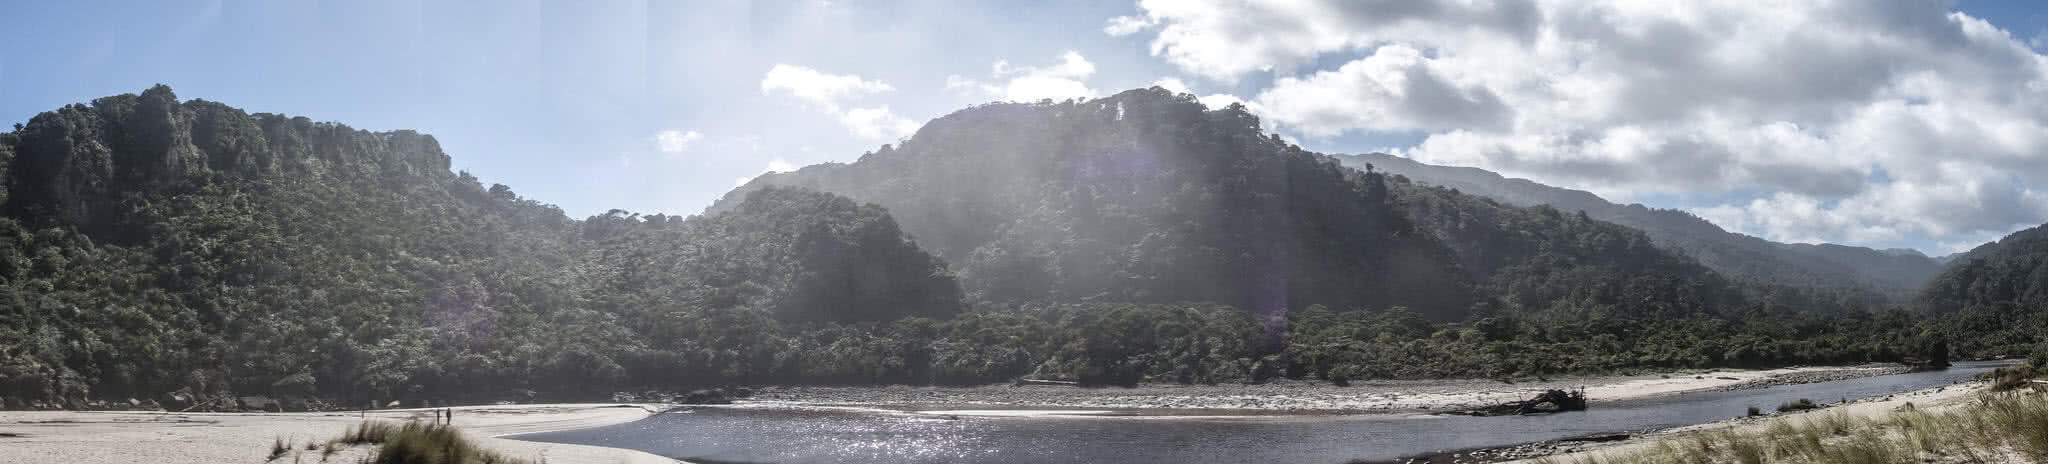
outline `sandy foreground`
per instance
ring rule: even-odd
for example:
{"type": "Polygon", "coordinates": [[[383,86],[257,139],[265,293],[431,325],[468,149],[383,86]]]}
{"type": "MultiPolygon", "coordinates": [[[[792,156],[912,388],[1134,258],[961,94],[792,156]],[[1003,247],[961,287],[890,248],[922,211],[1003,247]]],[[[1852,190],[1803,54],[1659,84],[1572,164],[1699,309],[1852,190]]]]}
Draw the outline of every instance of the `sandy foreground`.
{"type": "MultiPolygon", "coordinates": [[[[1977,381],[1863,399],[1808,412],[1752,418],[1740,418],[1717,422],[1675,428],[1603,446],[1596,446],[1578,451],[1548,456],[1550,462],[1563,463],[1585,462],[1589,460],[1606,461],[1651,449],[1660,442],[1682,439],[1694,433],[1732,428],[1740,432],[1756,432],[1764,430],[1777,421],[1791,421],[1795,425],[1801,425],[1834,413],[1845,413],[1853,417],[1880,417],[1897,412],[1908,403],[1912,403],[1915,408],[1928,411],[1939,411],[1967,403],[1990,386],[1987,382],[1977,381]]],[[[1535,459],[1508,461],[1517,464],[1535,464],[1535,459]]]]}
{"type": "MultiPolygon", "coordinates": [[[[372,451],[365,445],[328,455],[304,449],[309,441],[323,442],[342,435],[345,429],[366,420],[431,420],[433,410],[381,410],[360,415],[355,412],[299,413],[221,413],[0,411],[0,463],[128,464],[221,463],[265,463],[275,438],[290,440],[293,451],[274,463],[355,463],[372,451]]],[[[592,427],[634,421],[661,410],[655,405],[568,404],[457,407],[454,423],[481,444],[506,455],[557,464],[676,463],[672,460],[642,452],[591,446],[542,443],[503,439],[495,436],[592,427]]]]}

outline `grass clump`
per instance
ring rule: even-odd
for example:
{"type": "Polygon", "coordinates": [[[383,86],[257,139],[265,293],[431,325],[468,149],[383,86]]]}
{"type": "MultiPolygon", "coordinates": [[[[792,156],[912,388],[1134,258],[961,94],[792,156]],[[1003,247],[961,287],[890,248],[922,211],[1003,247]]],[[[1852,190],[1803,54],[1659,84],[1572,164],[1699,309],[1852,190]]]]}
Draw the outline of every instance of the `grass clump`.
{"type": "Polygon", "coordinates": [[[1835,463],[1856,464],[1937,462],[2048,462],[2048,393],[1987,393],[1974,403],[1935,412],[1920,408],[1904,408],[1883,417],[1857,417],[1840,412],[1777,418],[1762,426],[1744,429],[1728,428],[1694,433],[1681,439],[1660,441],[1642,450],[1579,458],[1551,457],[1536,461],[1543,464],[1835,463]]]}
{"type": "Polygon", "coordinates": [[[2043,367],[2030,364],[2025,364],[2008,367],[2002,367],[1981,375],[1992,382],[1991,390],[2002,392],[2040,385],[2035,383],[2036,379],[2048,374],[2048,370],[2043,367]]]}
{"type": "Polygon", "coordinates": [[[2030,387],[2037,391],[2048,389],[2048,386],[2036,381],[2043,377],[2048,377],[2048,346],[2031,353],[2025,363],[2013,366],[1997,368],[1990,372],[1978,375],[1980,379],[1992,381],[1991,390],[2001,392],[2030,387]]]}
{"type": "Polygon", "coordinates": [[[379,464],[532,464],[533,461],[509,457],[484,449],[460,434],[454,427],[443,424],[366,422],[349,429],[341,437],[329,442],[330,453],[338,445],[375,445],[379,447],[370,463],[379,464]]]}

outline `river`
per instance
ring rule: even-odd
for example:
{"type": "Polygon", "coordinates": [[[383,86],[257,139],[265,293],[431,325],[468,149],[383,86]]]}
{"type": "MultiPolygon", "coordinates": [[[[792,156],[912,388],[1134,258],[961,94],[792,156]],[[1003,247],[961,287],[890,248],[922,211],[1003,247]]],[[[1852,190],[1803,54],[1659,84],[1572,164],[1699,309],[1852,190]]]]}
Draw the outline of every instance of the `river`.
{"type": "Polygon", "coordinates": [[[1537,416],[1501,417],[1372,414],[1303,416],[1140,416],[1032,415],[1020,417],[955,416],[844,408],[807,408],[694,407],[675,410],[630,423],[587,429],[515,436],[508,438],[633,449],[692,461],[738,463],[998,463],[1058,462],[1177,463],[1212,462],[1327,463],[1380,460],[1450,450],[1502,446],[1595,434],[1638,431],[1711,422],[1742,415],[1749,406],[1770,410],[1779,404],[1803,398],[1825,403],[1944,386],[1989,370],[2004,363],[1963,363],[1951,369],[1727,392],[1701,392],[1633,400],[1594,403],[1590,410],[1537,416]]]}

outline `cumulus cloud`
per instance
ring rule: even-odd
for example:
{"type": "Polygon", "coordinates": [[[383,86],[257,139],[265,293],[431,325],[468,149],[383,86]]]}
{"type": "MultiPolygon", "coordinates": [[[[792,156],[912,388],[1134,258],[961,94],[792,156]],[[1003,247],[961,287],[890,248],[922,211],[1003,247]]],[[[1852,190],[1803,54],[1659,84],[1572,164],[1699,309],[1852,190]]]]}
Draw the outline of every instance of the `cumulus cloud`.
{"type": "Polygon", "coordinates": [[[806,102],[818,110],[830,114],[856,136],[867,139],[895,139],[913,134],[919,126],[917,122],[895,114],[886,105],[847,108],[849,101],[872,95],[894,91],[894,87],[878,80],[869,80],[853,74],[831,74],[800,66],[777,64],[767,72],[760,84],[762,94],[789,96],[806,102]]]}
{"type": "Polygon", "coordinates": [[[1444,73],[1434,70],[1421,51],[1404,45],[1387,45],[1379,48],[1370,56],[1344,65],[1333,71],[1325,71],[1301,78],[1285,77],[1255,98],[1265,116],[1287,123],[1312,136],[1328,136],[1355,129],[1398,130],[1498,129],[1507,126],[1514,113],[1491,90],[1477,83],[1457,83],[1444,73]]]}
{"type": "Polygon", "coordinates": [[[983,80],[954,75],[947,76],[947,89],[994,98],[1004,101],[1033,102],[1045,99],[1062,100],[1072,98],[1088,98],[1096,96],[1097,92],[1086,85],[1087,79],[1096,72],[1095,65],[1076,51],[1068,51],[1061,55],[1058,63],[1043,67],[1017,67],[1004,60],[993,63],[989,79],[983,80]]]}
{"type": "Polygon", "coordinates": [[[1675,2],[1527,0],[1276,0],[1271,2],[1143,0],[1139,15],[1109,20],[1107,34],[1150,39],[1151,52],[1185,72],[1227,82],[1255,73],[1272,73],[1272,83],[1245,104],[1271,123],[1313,137],[1358,133],[1424,133],[1423,143],[1395,151],[1425,162],[1475,166],[1620,197],[1652,193],[1737,195],[1738,199],[1693,210],[1725,227],[1781,240],[1895,243],[1907,237],[1965,237],[2007,231],[2048,218],[2042,199],[2048,170],[2048,60],[2024,39],[1936,2],[1843,2],[1815,0],[1752,2],[1675,2]]]}
{"type": "Polygon", "coordinates": [[[910,136],[921,126],[916,122],[896,115],[885,105],[874,107],[849,109],[839,114],[839,120],[857,136],[870,139],[895,139],[910,136]]]}
{"type": "Polygon", "coordinates": [[[1228,94],[1212,94],[1198,97],[1197,101],[1203,104],[1210,109],[1218,109],[1225,108],[1233,104],[1238,104],[1245,103],[1241,98],[1228,94]]]}
{"type": "Polygon", "coordinates": [[[1145,17],[1129,16],[1112,17],[1103,28],[1105,33],[1112,36],[1123,36],[1134,34],[1152,26],[1154,24],[1145,17]]]}
{"type": "Polygon", "coordinates": [[[1152,85],[1176,93],[1192,93],[1191,87],[1182,80],[1174,77],[1165,77],[1154,81],[1152,85]]]}
{"type": "Polygon", "coordinates": [[[679,153],[685,150],[694,142],[703,138],[702,134],[694,130],[687,131],[670,129],[658,132],[655,137],[658,149],[664,153],[679,153]]]}
{"type": "Polygon", "coordinates": [[[826,107],[836,109],[843,100],[893,91],[893,87],[881,81],[867,80],[855,75],[838,75],[820,72],[807,67],[782,64],[777,64],[767,72],[760,84],[761,91],[765,94],[784,94],[826,107]]]}

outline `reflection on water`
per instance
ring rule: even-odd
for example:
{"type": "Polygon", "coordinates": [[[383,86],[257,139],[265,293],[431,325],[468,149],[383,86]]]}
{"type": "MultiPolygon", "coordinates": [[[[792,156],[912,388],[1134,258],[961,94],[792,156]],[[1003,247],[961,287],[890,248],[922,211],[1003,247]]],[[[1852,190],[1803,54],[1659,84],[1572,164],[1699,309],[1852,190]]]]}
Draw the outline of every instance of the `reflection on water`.
{"type": "Polygon", "coordinates": [[[1874,377],[1746,391],[1697,393],[1631,401],[1598,403],[1589,411],[1525,417],[1462,417],[1369,415],[1304,417],[1234,418],[937,415],[892,413],[867,410],[808,410],[715,407],[678,410],[631,423],[582,430],[523,435],[516,439],[637,449],[664,456],[720,462],[773,463],[967,463],[1068,462],[1182,463],[1197,462],[1341,462],[1392,458],[1455,449],[1497,446],[1593,434],[1703,423],[1740,415],[1750,406],[1766,409],[1803,397],[1826,402],[1875,396],[1948,384],[1990,369],[1992,364],[1967,363],[1950,370],[1874,377]]]}

